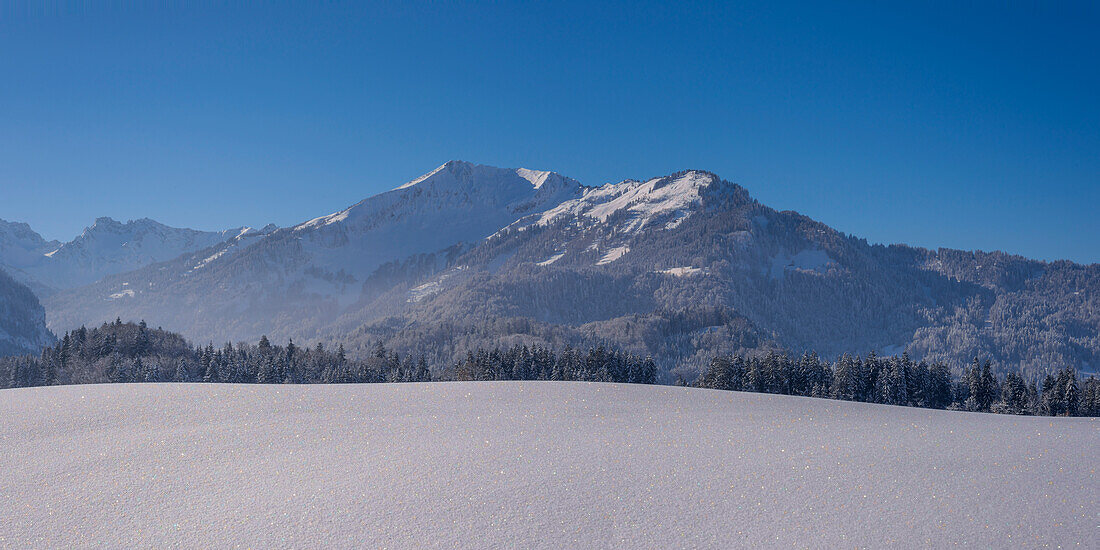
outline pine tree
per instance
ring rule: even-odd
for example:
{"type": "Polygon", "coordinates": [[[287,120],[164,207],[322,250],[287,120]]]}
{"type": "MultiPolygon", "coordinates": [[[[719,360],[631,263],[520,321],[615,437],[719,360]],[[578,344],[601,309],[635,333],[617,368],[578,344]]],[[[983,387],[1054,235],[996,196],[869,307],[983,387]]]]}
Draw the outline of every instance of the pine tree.
{"type": "Polygon", "coordinates": [[[190,382],[190,375],[186,367],[186,362],[182,359],[176,359],[176,368],[174,377],[174,381],[179,382],[190,382]]]}
{"type": "Polygon", "coordinates": [[[643,360],[640,372],[641,372],[639,382],[645,384],[657,384],[657,368],[652,356],[648,356],[643,360]]]}
{"type": "Polygon", "coordinates": [[[265,355],[260,361],[257,371],[257,375],[256,382],[262,384],[272,383],[275,382],[275,369],[274,358],[269,355],[265,355]]]}
{"type": "Polygon", "coordinates": [[[1056,416],[1060,414],[1062,407],[1061,405],[1064,395],[1059,395],[1058,389],[1058,382],[1049,371],[1044,378],[1041,389],[1041,412],[1046,415],[1056,416]]]}
{"type": "Polygon", "coordinates": [[[711,361],[707,369],[699,380],[700,387],[722,390],[728,390],[732,389],[732,370],[731,359],[723,356],[716,356],[711,361]]]}
{"type": "Polygon", "coordinates": [[[858,359],[848,354],[844,354],[837,362],[836,369],[834,376],[833,396],[837,399],[852,401],[860,399],[863,393],[862,388],[864,383],[862,370],[858,359]]]}
{"type": "Polygon", "coordinates": [[[1066,416],[1077,416],[1079,407],[1079,389],[1077,381],[1077,376],[1075,371],[1067,367],[1067,378],[1065,386],[1064,399],[1064,408],[1066,416]]]}
{"type": "Polygon", "coordinates": [[[287,361],[291,363],[294,359],[297,351],[297,348],[293,342],[293,339],[290,339],[286,348],[286,353],[287,361]]]}
{"type": "Polygon", "coordinates": [[[994,400],[999,393],[999,389],[995,378],[991,372],[991,361],[986,360],[982,367],[982,371],[980,376],[981,394],[980,402],[981,410],[988,411],[991,407],[994,400]]]}
{"type": "Polygon", "coordinates": [[[422,355],[417,361],[416,372],[414,381],[421,382],[431,382],[431,374],[426,361],[422,355]]]}
{"type": "Polygon", "coordinates": [[[203,382],[214,383],[221,381],[214,358],[214,354],[212,345],[208,345],[201,355],[201,363],[203,370],[203,382]]]}
{"type": "Polygon", "coordinates": [[[135,354],[139,356],[147,354],[149,351],[149,335],[147,325],[145,321],[141,320],[138,326],[138,331],[135,343],[135,354]]]}

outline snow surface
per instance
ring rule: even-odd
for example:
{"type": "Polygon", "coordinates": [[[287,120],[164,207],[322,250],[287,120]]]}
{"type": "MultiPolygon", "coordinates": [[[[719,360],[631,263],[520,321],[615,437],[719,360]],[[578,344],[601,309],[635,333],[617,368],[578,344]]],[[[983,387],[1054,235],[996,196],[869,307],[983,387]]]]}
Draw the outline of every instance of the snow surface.
{"type": "Polygon", "coordinates": [[[213,254],[205,258],[193,267],[192,270],[197,270],[202,268],[226,254],[229,251],[230,247],[226,246],[213,254]]]}
{"type": "Polygon", "coordinates": [[[552,264],[564,257],[565,252],[561,252],[553,255],[547,259],[536,263],[541,266],[547,266],[552,264]]]}
{"type": "Polygon", "coordinates": [[[102,385],[0,390],[0,547],[235,547],[477,548],[986,547],[1095,547],[1100,491],[1097,475],[1100,421],[1085,419],[1000,416],[687,388],[552,382],[454,383],[389,385],[102,385]]]}
{"type": "Polygon", "coordinates": [[[539,171],[522,168],[516,169],[516,174],[530,182],[535,189],[539,189],[553,173],[549,171],[539,171]]]}
{"type": "Polygon", "coordinates": [[[626,246],[620,246],[611,249],[596,262],[596,265],[606,265],[619,259],[627,253],[629,252],[630,248],[626,246]]]}
{"type": "Polygon", "coordinates": [[[441,165],[435,169],[421,176],[395,188],[395,190],[400,189],[404,189],[412,187],[431,178],[444,170],[449,166],[446,164],[441,165]]]}
{"type": "Polygon", "coordinates": [[[469,268],[467,266],[456,266],[455,268],[443,273],[434,279],[409,289],[408,296],[406,300],[409,303],[416,303],[442,292],[445,288],[444,283],[455,275],[469,268]]]}
{"type": "Polygon", "coordinates": [[[682,267],[675,267],[657,271],[657,273],[670,275],[676,277],[680,277],[697,275],[705,273],[705,270],[701,268],[689,266],[682,267]]]}
{"type": "Polygon", "coordinates": [[[564,202],[542,214],[534,223],[541,225],[547,225],[569,216],[593,218],[605,223],[613,214],[626,211],[627,219],[623,225],[624,232],[636,232],[659,220],[663,221],[663,227],[670,229],[680,224],[701,201],[703,190],[715,182],[717,178],[707,172],[689,171],[674,178],[656,178],[643,182],[630,180],[586,190],[582,197],[564,202]]]}

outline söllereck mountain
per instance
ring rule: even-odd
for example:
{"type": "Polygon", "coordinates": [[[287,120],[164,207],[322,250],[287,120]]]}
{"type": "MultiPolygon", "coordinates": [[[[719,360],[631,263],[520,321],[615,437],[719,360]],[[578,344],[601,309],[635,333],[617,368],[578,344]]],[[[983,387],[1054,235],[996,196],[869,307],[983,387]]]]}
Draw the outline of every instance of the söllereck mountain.
{"type": "Polygon", "coordinates": [[[418,179],[340,211],[289,228],[225,232],[170,259],[154,258],[137,268],[109,274],[89,284],[48,293],[42,299],[54,331],[116,318],[143,319],[200,341],[255,340],[264,334],[279,340],[343,342],[351,353],[366,353],[372,342],[385,341],[388,348],[432,353],[439,362],[451,362],[471,347],[540,342],[554,346],[608,343],[654,357],[664,369],[693,369],[715,352],[781,348],[832,355],[844,352],[909,352],[911,356],[964,364],[976,355],[994,359],[1002,369],[1042,369],[1067,365],[1094,371],[1100,360],[1100,265],[1034,261],[1006,254],[873,245],[793,212],[779,212],[755,202],[745,189],[704,171],[687,171],[659,178],[589,187],[552,172],[495,168],[452,161],[418,179]]]}

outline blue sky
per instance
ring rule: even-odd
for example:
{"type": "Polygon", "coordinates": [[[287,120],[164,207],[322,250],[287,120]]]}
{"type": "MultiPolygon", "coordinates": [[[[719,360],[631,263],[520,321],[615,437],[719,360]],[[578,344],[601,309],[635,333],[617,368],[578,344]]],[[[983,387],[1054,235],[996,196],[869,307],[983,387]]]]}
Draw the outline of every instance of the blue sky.
{"type": "Polygon", "coordinates": [[[154,8],[40,9],[23,4],[0,9],[0,219],[26,221],[48,238],[70,239],[98,216],[153,218],[172,225],[211,229],[242,225],[288,225],[336,210],[407,181],[450,159],[559,171],[591,185],[700,167],[741,184],[766,205],[803,213],[873,242],[1009,251],[1037,258],[1100,262],[1100,14],[1087,3],[1060,2],[1019,6],[923,2],[907,7],[869,3],[674,4],[555,2],[514,5],[423,5],[278,3],[276,7],[230,9],[186,2],[154,8]]]}

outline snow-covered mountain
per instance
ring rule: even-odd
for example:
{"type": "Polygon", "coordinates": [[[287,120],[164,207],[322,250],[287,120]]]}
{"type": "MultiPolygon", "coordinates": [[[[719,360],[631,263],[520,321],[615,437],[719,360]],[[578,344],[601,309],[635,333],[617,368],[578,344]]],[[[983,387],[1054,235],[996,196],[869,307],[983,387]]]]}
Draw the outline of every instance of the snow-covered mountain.
{"type": "Polygon", "coordinates": [[[543,211],[579,195],[582,186],[577,182],[554,173],[520,169],[503,169],[457,161],[451,161],[422,176],[391,191],[368,198],[342,211],[311,220],[289,229],[276,237],[308,254],[308,268],[325,273],[343,272],[357,280],[363,280],[384,263],[423,253],[431,253],[463,243],[477,243],[522,216],[543,211]]]}
{"type": "Polygon", "coordinates": [[[1067,262],[1043,263],[1005,254],[872,245],[794,212],[779,212],[753,200],[744,188],[697,169],[643,181],[627,181],[584,190],[582,196],[518,220],[472,248],[435,275],[409,269],[410,282],[346,310],[326,334],[343,339],[350,349],[361,343],[386,338],[391,346],[423,350],[425,337],[441,350],[440,362],[455,360],[472,341],[487,347],[521,342],[584,345],[612,342],[636,353],[653,355],[665,368],[684,368],[689,379],[713,354],[776,347],[827,354],[909,351],[914,357],[961,365],[978,356],[994,359],[1001,369],[1040,372],[1049,367],[1070,364],[1089,370],[1100,364],[1100,315],[1094,305],[1100,298],[1100,265],[1083,266],[1067,262]]]}
{"type": "Polygon", "coordinates": [[[135,270],[150,264],[169,260],[187,252],[203,249],[249,231],[247,227],[215,232],[170,227],[149,219],[132,220],[124,223],[102,216],[70,242],[46,241],[25,223],[11,223],[0,220],[0,265],[42,295],[91,283],[105,276],[135,270]]]}
{"type": "Polygon", "coordinates": [[[43,261],[44,256],[62,246],[59,241],[47,241],[27,224],[18,222],[10,222],[0,219],[0,268],[6,270],[9,274],[25,284],[31,285],[35,291],[46,290],[46,287],[37,284],[35,278],[23,270],[29,268],[43,261]]]}
{"type": "Polygon", "coordinates": [[[576,181],[551,172],[497,168],[453,160],[412,181],[366,199],[346,209],[252,239],[234,239],[163,264],[106,278],[89,286],[50,298],[50,323],[57,327],[110,316],[141,317],[167,327],[178,327],[191,337],[214,340],[256,338],[263,334],[304,336],[316,334],[317,329],[371,292],[381,276],[389,286],[399,283],[383,276],[393,263],[421,257],[423,271],[431,274],[449,265],[449,259],[522,217],[545,211],[582,194],[583,187],[576,181]]]}
{"type": "Polygon", "coordinates": [[[1091,370],[1100,366],[1100,265],[1039,262],[1005,254],[873,245],[791,211],[777,211],[755,201],[745,189],[706,171],[692,170],[657,178],[589,187],[552,172],[496,168],[452,161],[415,180],[341,211],[288,228],[256,232],[46,298],[48,324],[57,331],[121,317],[169,327],[201,342],[270,338],[344,343],[351,353],[364,354],[371,343],[384,339],[390,348],[434,353],[438,364],[448,364],[473,346],[539,343],[553,347],[607,343],[654,356],[664,368],[699,369],[714,353],[775,348],[812,349],[829,356],[844,352],[908,352],[915,357],[962,365],[977,355],[994,359],[1002,369],[1041,369],[1068,364],[1091,370]]]}

